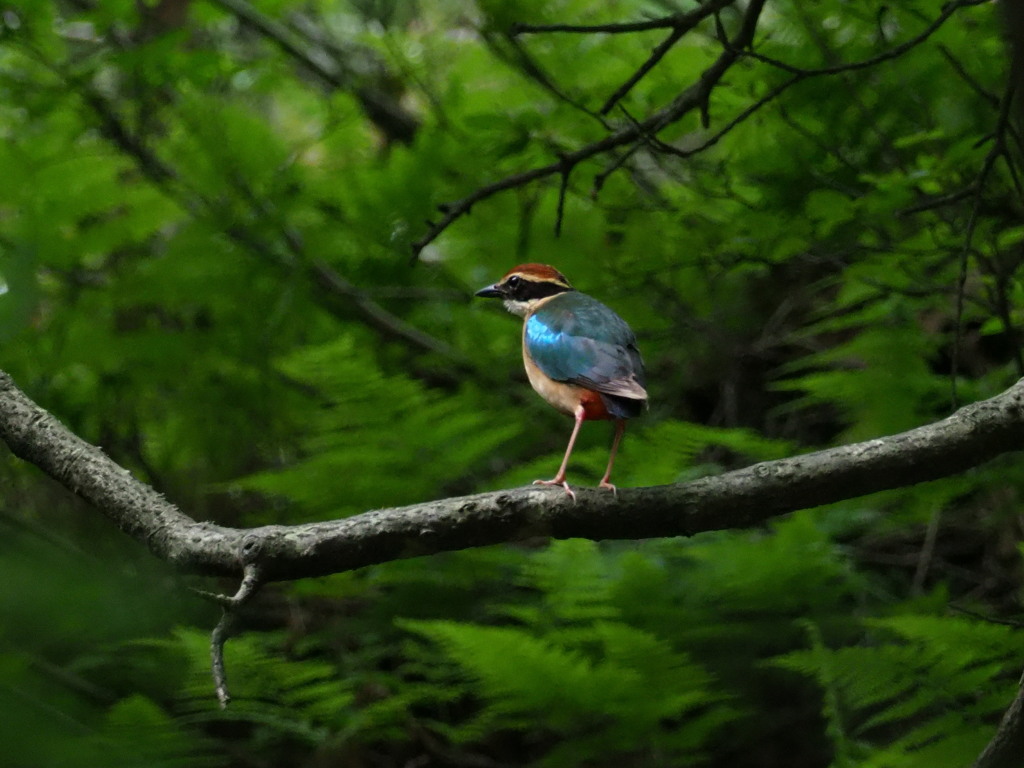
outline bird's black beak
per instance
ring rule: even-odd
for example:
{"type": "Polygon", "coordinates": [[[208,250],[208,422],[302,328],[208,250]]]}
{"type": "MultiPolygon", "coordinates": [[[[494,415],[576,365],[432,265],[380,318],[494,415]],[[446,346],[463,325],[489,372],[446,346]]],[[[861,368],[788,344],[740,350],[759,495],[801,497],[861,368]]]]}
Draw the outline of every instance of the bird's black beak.
{"type": "Polygon", "coordinates": [[[497,284],[493,284],[482,289],[476,292],[474,296],[486,298],[505,298],[505,291],[497,284]]]}

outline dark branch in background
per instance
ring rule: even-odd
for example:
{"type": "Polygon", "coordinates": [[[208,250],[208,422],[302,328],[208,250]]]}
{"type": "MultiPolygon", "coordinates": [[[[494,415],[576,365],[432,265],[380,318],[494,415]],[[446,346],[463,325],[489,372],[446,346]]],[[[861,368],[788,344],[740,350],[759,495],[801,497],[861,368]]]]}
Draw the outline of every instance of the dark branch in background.
{"type": "MultiPolygon", "coordinates": [[[[57,66],[31,51],[37,60],[64,80],[71,91],[77,92],[99,121],[101,134],[134,163],[142,175],[193,216],[214,222],[232,240],[250,252],[282,267],[286,267],[271,247],[240,225],[223,225],[224,212],[216,203],[188,184],[177,171],[163,160],[139,137],[134,134],[110,103],[87,83],[70,77],[57,66]]],[[[320,259],[312,261],[306,257],[298,240],[284,230],[283,239],[320,290],[313,294],[320,304],[336,316],[344,318],[359,314],[366,324],[390,340],[399,342],[416,351],[440,354],[463,370],[468,364],[465,358],[444,342],[433,338],[386,310],[320,259]]],[[[256,209],[254,218],[262,219],[266,212],[255,195],[249,194],[248,199],[256,209]]]]}
{"type": "Polygon", "coordinates": [[[953,54],[946,46],[940,43],[937,48],[944,58],[950,65],[961,79],[970,86],[970,88],[994,108],[999,107],[999,97],[985,89],[967,70],[962,63],[953,54]]]}
{"type": "Polygon", "coordinates": [[[528,77],[537,83],[556,98],[598,121],[606,130],[611,130],[611,126],[598,114],[562,90],[513,35],[484,30],[481,34],[490,51],[499,59],[517,67],[528,77]],[[506,50],[506,45],[512,51],[506,50]]]}
{"type": "MultiPolygon", "coordinates": [[[[35,58],[64,80],[72,91],[77,92],[99,121],[101,134],[115,147],[135,163],[142,175],[193,216],[215,224],[227,237],[253,255],[276,267],[287,269],[302,268],[317,290],[312,293],[314,299],[329,312],[340,319],[358,318],[383,338],[400,344],[416,352],[427,352],[442,356],[462,372],[470,369],[467,359],[448,344],[427,334],[387,310],[321,259],[310,258],[304,251],[300,239],[284,225],[280,225],[282,241],[294,258],[294,264],[281,257],[276,248],[242,225],[229,223],[236,218],[192,185],[173,167],[160,157],[126,123],[113,105],[87,82],[71,77],[36,51],[32,51],[35,58]]],[[[241,21],[265,35],[333,86],[344,87],[344,79],[330,68],[329,58],[315,56],[304,48],[299,38],[277,22],[261,14],[242,0],[212,0],[238,16],[241,21]]],[[[266,221],[268,202],[257,197],[243,184],[238,184],[251,206],[254,220],[266,221]]],[[[430,377],[442,383],[443,374],[431,371],[430,377]]]]}
{"type": "Polygon", "coordinates": [[[267,16],[243,0],[209,0],[233,15],[244,25],[269,40],[331,88],[341,90],[352,90],[369,119],[390,138],[407,144],[412,142],[419,127],[419,119],[406,110],[381,87],[359,81],[366,77],[357,75],[346,66],[341,55],[329,55],[327,46],[322,40],[316,43],[304,38],[273,18],[267,16]]]}
{"type": "Polygon", "coordinates": [[[473,370],[468,361],[458,350],[418,329],[386,310],[321,258],[312,257],[307,253],[300,234],[288,224],[269,198],[258,196],[242,178],[235,176],[232,180],[236,191],[248,201],[258,219],[274,228],[287,253],[283,256],[244,226],[231,225],[225,230],[235,240],[273,265],[286,266],[299,265],[321,291],[316,294],[320,304],[337,317],[358,319],[387,339],[399,342],[443,356],[461,372],[473,370]]]}
{"type": "Polygon", "coordinates": [[[471,211],[475,204],[506,190],[523,186],[535,180],[556,174],[570,173],[575,166],[590,158],[655,134],[668,125],[677,121],[696,108],[705,109],[712,89],[738,57],[737,52],[751,43],[765,0],[752,0],[745,13],[740,30],[731,42],[731,49],[723,52],[702,74],[697,82],[685,90],[668,105],[638,124],[627,126],[605,138],[574,151],[566,153],[556,162],[511,176],[480,188],[461,200],[440,205],[439,209],[443,215],[438,222],[431,222],[425,235],[412,244],[412,260],[416,260],[422,250],[454,222],[471,211]]]}
{"type": "Polygon", "coordinates": [[[990,0],[957,0],[946,4],[939,15],[919,34],[880,54],[860,61],[819,68],[803,68],[751,51],[745,51],[744,55],[790,73],[811,76],[831,75],[873,67],[879,64],[899,57],[926,41],[930,37],[953,15],[962,8],[986,4],[990,0]]]}
{"type": "Polygon", "coordinates": [[[975,191],[973,185],[951,193],[927,198],[919,202],[896,211],[896,216],[905,216],[939,208],[954,204],[974,195],[975,191]]]}
{"type": "Polygon", "coordinates": [[[634,74],[612,93],[599,110],[600,114],[607,115],[621,99],[625,97],[632,89],[650,70],[654,68],[676,43],[680,40],[687,30],[677,27],[671,31],[667,37],[657,46],[653,50],[649,57],[634,74]]]}
{"type": "MultiPolygon", "coordinates": [[[[184,182],[179,174],[134,135],[107,100],[84,84],[68,83],[79,90],[84,101],[98,117],[103,135],[134,162],[144,176],[192,215],[214,223],[233,241],[249,252],[279,267],[286,267],[272,246],[241,225],[223,224],[224,214],[220,207],[184,182]]],[[[387,310],[322,260],[308,258],[299,242],[285,232],[281,237],[318,289],[312,296],[332,314],[343,319],[357,316],[384,338],[400,343],[415,351],[439,354],[463,370],[468,364],[463,356],[446,343],[423,332],[387,310]]],[[[255,218],[263,220],[266,211],[262,208],[254,212],[255,218]]],[[[249,197],[251,205],[260,202],[253,196],[249,197]]]]}
{"type": "Polygon", "coordinates": [[[309,272],[320,286],[327,289],[327,294],[344,298],[342,304],[352,306],[361,313],[363,322],[377,329],[382,335],[410,343],[426,351],[431,351],[444,357],[461,371],[467,371],[472,368],[466,358],[449,344],[433,337],[384,309],[368,295],[366,291],[354,285],[328,264],[321,259],[314,259],[309,265],[309,272]]]}
{"type": "Polygon", "coordinates": [[[638,32],[677,27],[689,14],[673,14],[673,15],[637,22],[614,23],[591,25],[560,24],[534,25],[522,23],[516,23],[510,26],[510,34],[516,35],[525,34],[550,33],[572,33],[589,34],[602,33],[617,34],[638,32]]]}
{"type": "Polygon", "coordinates": [[[557,206],[556,211],[556,217],[554,233],[556,237],[560,237],[563,223],[566,196],[572,167],[567,165],[561,176],[557,206]]]}
{"type": "MultiPolygon", "coordinates": [[[[981,206],[983,192],[988,178],[1000,157],[1004,158],[1012,173],[1013,159],[1009,154],[1005,139],[1009,124],[1010,112],[1016,88],[1016,80],[1011,76],[1002,99],[992,145],[984,160],[977,176],[971,187],[974,198],[972,207],[969,215],[959,261],[959,271],[957,280],[954,325],[954,338],[952,347],[950,376],[951,392],[951,402],[953,409],[958,406],[957,380],[959,371],[960,351],[962,336],[962,321],[967,278],[975,231],[981,206]]],[[[1011,324],[1005,328],[1012,340],[1015,336],[1011,324]]],[[[1021,354],[1017,349],[1018,362],[1021,354]]]]}
{"type": "Polygon", "coordinates": [[[621,99],[625,97],[632,89],[650,70],[654,68],[675,44],[688,32],[697,26],[700,22],[736,1],[734,0],[710,0],[697,9],[687,14],[672,17],[675,21],[668,36],[657,46],[653,50],[649,57],[634,74],[619,87],[605,102],[599,110],[600,115],[607,115],[621,99]]]}
{"type": "MultiPolygon", "coordinates": [[[[422,250],[457,220],[470,213],[474,205],[507,190],[525,186],[542,178],[565,173],[586,160],[628,145],[627,158],[621,157],[595,179],[595,190],[599,190],[609,174],[623,165],[628,157],[640,146],[653,143],[658,150],[687,157],[713,146],[730,131],[794,84],[809,78],[832,75],[869,68],[897,58],[924,42],[961,8],[979,5],[988,0],[956,0],[945,5],[939,15],[919,34],[880,54],[863,60],[821,68],[802,68],[749,50],[765,0],[752,0],[745,11],[740,30],[731,41],[719,30],[724,50],[715,62],[703,72],[697,81],[666,106],[644,119],[636,120],[601,140],[564,154],[559,161],[512,175],[481,187],[461,199],[438,206],[442,216],[437,222],[429,222],[425,234],[412,244],[412,260],[416,260],[422,250]],[[792,77],[774,88],[735,117],[722,129],[696,148],[678,149],[656,139],[657,134],[695,109],[701,109],[703,122],[707,125],[707,107],[711,92],[731,65],[741,57],[746,57],[789,73],[792,77]]],[[[722,0],[716,0],[691,13],[629,24],[588,25],[512,25],[511,34],[551,32],[596,33],[620,33],[662,29],[676,29],[692,22],[694,14],[702,13],[701,19],[711,15],[710,8],[730,4],[722,0]]]]}
{"type": "MultiPolygon", "coordinates": [[[[1009,75],[1016,85],[1018,93],[1024,93],[1024,3],[1019,0],[1008,0],[999,4],[1002,10],[1010,49],[1010,57],[1009,75]]],[[[1018,101],[1017,118],[1024,130],[1024,98],[1018,101]]]]}

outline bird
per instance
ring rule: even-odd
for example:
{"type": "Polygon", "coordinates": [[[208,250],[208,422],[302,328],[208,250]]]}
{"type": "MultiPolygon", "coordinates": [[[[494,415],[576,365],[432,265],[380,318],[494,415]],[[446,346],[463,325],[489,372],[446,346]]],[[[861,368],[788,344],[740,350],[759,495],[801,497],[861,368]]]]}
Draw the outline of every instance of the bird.
{"type": "Polygon", "coordinates": [[[529,382],[540,396],[558,410],[573,417],[575,422],[563,460],[554,479],[533,481],[535,484],[561,486],[574,502],[577,498],[566,480],[567,466],[582,424],[585,420],[614,420],[615,430],[607,467],[598,487],[616,492],[609,479],[628,418],[638,417],[647,406],[648,394],[646,390],[644,367],[633,331],[619,315],[600,301],[575,289],[561,272],[550,265],[528,263],[514,267],[497,282],[475,292],[477,297],[502,299],[508,311],[523,318],[522,346],[523,360],[529,382]]]}

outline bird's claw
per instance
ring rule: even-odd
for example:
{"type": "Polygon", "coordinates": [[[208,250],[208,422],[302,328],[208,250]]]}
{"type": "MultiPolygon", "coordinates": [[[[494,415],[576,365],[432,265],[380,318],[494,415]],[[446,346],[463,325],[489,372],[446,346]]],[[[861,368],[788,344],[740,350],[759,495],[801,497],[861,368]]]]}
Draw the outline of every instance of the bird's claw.
{"type": "Polygon", "coordinates": [[[557,477],[551,480],[537,480],[533,481],[533,485],[561,486],[572,499],[574,503],[577,501],[575,493],[564,478],[557,478],[557,477]]]}
{"type": "Polygon", "coordinates": [[[617,487],[613,484],[610,483],[605,480],[602,480],[599,485],[599,488],[611,490],[612,494],[617,497],[617,487]]]}

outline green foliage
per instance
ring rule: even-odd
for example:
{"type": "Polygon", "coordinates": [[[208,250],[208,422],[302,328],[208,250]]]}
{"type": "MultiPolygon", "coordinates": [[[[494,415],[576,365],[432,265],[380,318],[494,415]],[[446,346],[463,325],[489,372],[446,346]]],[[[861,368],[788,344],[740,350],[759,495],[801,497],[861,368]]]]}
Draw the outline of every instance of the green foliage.
{"type": "Polygon", "coordinates": [[[214,755],[212,742],[201,739],[148,699],[139,695],[131,695],[115,703],[105,715],[102,723],[97,730],[77,744],[75,764],[83,766],[103,765],[128,767],[142,765],[172,768],[179,766],[219,766],[224,764],[223,759],[214,755]]]}
{"type": "Polygon", "coordinates": [[[789,652],[772,663],[815,678],[824,690],[830,733],[836,747],[835,766],[852,765],[886,768],[918,766],[954,767],[971,764],[991,737],[991,722],[1006,708],[1006,697],[998,683],[1016,677],[1022,660],[1011,628],[959,618],[908,614],[866,621],[866,645],[827,649],[815,624],[807,625],[812,649],[789,652]]]}
{"type": "Polygon", "coordinates": [[[734,718],[728,709],[716,704],[717,696],[710,691],[710,675],[646,633],[615,622],[594,622],[549,639],[535,638],[525,631],[498,627],[476,627],[445,622],[409,623],[408,628],[436,642],[447,656],[461,666],[472,681],[474,691],[489,703],[476,719],[450,732],[455,742],[470,740],[493,730],[525,730],[543,722],[541,732],[550,731],[560,745],[547,753],[541,765],[576,765],[626,752],[644,752],[681,764],[697,761],[709,735],[734,718]],[[666,721],[686,723],[681,729],[665,728],[666,721]],[[586,643],[588,654],[579,646],[586,643]]]}
{"type": "MultiPolygon", "coordinates": [[[[410,263],[410,248],[442,205],[513,174],[544,165],[654,114],[694,84],[723,51],[711,20],[684,35],[605,117],[594,115],[666,37],[666,29],[626,34],[511,33],[510,24],[609,24],[695,9],[642,0],[416,3],[381,0],[252,3],[262,27],[220,3],[16,2],[0,7],[0,338],[3,368],[37,401],[195,517],[231,525],[288,524],[526,483],[555,472],[572,423],[532,396],[521,372],[519,322],[470,295],[521,260],[555,263],[579,288],[609,303],[636,329],[648,372],[651,412],[630,424],[613,479],[622,487],[676,482],[843,442],[880,436],[941,418],[958,402],[990,396],[1024,373],[1019,129],[999,125],[1006,59],[997,3],[962,7],[926,40],[874,66],[804,77],[762,104],[792,76],[764,59],[741,55],[698,110],[639,142],[478,202],[410,263]]],[[[1020,462],[1000,461],[964,476],[798,513],[763,529],[639,543],[535,542],[414,560],[268,589],[226,648],[233,703],[221,713],[208,674],[208,635],[218,613],[37,471],[0,455],[0,743],[11,766],[487,765],[804,767],[967,765],[990,735],[1019,674],[1018,631],[949,610],[1020,620],[1020,462]]],[[[940,10],[931,2],[822,5],[778,0],[759,19],[755,52],[809,70],[885,56],[926,29],[940,10]]],[[[571,483],[593,484],[605,468],[610,427],[587,423],[569,468],[571,483]]],[[[719,20],[733,34],[741,12],[729,6],[719,20]]]]}
{"type": "Polygon", "coordinates": [[[428,391],[408,376],[390,375],[374,369],[371,357],[350,337],[306,350],[280,364],[283,372],[337,398],[310,412],[298,450],[301,460],[282,469],[250,476],[240,485],[266,493],[283,495],[304,505],[304,516],[341,517],[378,505],[401,505],[440,494],[445,479],[472,472],[516,433],[513,426],[491,425],[486,413],[466,408],[466,403],[428,391]],[[385,482],[381,479],[403,478],[401,483],[385,482]]]}

